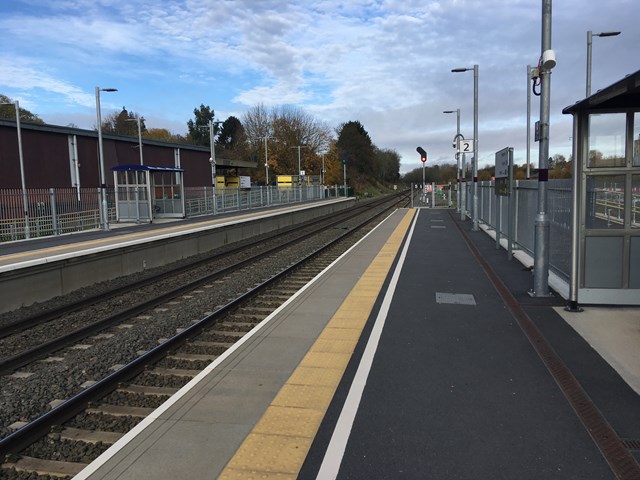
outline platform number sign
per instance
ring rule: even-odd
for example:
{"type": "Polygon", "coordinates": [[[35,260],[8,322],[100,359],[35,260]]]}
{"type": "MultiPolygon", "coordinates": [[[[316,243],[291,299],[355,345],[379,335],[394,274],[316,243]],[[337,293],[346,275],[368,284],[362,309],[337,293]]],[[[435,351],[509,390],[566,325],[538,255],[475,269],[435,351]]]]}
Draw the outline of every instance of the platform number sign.
{"type": "Polygon", "coordinates": [[[472,153],[474,150],[474,140],[472,139],[462,139],[458,140],[458,152],[463,153],[472,153]]]}

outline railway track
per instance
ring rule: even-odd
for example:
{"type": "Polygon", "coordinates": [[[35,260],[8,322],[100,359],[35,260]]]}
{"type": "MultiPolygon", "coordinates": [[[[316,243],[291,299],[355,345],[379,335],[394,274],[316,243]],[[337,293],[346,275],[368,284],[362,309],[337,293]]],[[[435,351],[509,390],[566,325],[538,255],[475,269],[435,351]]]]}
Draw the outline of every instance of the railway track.
{"type": "Polygon", "coordinates": [[[362,205],[342,214],[319,219],[241,245],[216,254],[170,267],[148,277],[88,296],[56,308],[44,311],[23,319],[0,327],[0,350],[4,352],[0,362],[0,374],[6,374],[45,357],[73,343],[98,334],[105,329],[124,322],[190,292],[205,284],[222,279],[240,269],[296,245],[300,242],[358,216],[369,208],[375,207],[378,201],[368,205],[362,205]],[[37,329],[46,329],[44,341],[38,341],[43,335],[37,335],[37,329]],[[85,321],[79,320],[83,309],[89,312],[85,321]],[[50,324],[60,319],[60,326],[50,324]],[[128,299],[111,302],[114,298],[121,300],[125,295],[128,299]]]}
{"type": "MultiPolygon", "coordinates": [[[[84,389],[25,425],[17,424],[18,429],[0,441],[0,454],[5,460],[0,471],[0,478],[21,478],[2,476],[6,473],[24,472],[24,475],[41,474],[71,477],[195,376],[212,361],[252,329],[355,242],[353,235],[372,221],[359,219],[357,224],[341,231],[339,236],[320,248],[315,247],[300,260],[291,264],[257,285],[217,307],[209,314],[161,340],[159,345],[142,352],[132,361],[117,366],[112,373],[98,381],[85,385],[84,389]]],[[[218,282],[229,282],[214,276],[197,283],[191,293],[177,292],[166,307],[149,306],[155,311],[181,310],[190,297],[198,297],[198,291],[215,290],[218,282]]],[[[127,322],[139,322],[141,328],[151,320],[137,311],[127,322]]],[[[396,198],[392,205],[376,206],[376,217],[383,215],[398,203],[396,198]]],[[[261,260],[252,259],[248,263],[255,269],[255,264],[261,260]]],[[[133,323],[128,323],[123,329],[134,328],[133,323]]],[[[271,251],[263,257],[270,258],[275,254],[271,251]]],[[[246,265],[244,270],[234,275],[246,275],[246,265]]],[[[307,237],[317,237],[317,233],[308,233],[307,237]]]]}

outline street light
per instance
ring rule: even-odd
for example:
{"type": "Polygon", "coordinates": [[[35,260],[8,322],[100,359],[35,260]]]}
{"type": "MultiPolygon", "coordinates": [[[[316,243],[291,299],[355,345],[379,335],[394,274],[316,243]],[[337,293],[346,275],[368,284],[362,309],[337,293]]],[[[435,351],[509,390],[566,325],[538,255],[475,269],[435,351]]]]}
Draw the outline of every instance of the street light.
{"type": "Polygon", "coordinates": [[[300,186],[300,200],[302,203],[302,188],[301,179],[302,175],[301,164],[301,156],[300,149],[303,148],[308,148],[304,145],[297,145],[299,146],[290,147],[293,149],[297,149],[298,151],[298,182],[300,186]]]}
{"type": "Polygon", "coordinates": [[[215,130],[215,126],[220,124],[224,122],[211,120],[210,118],[208,126],[210,141],[210,152],[211,156],[209,160],[211,164],[212,180],[212,185],[213,203],[212,207],[214,216],[217,212],[216,195],[216,168],[215,145],[215,138],[216,134],[215,130]]]}
{"type": "Polygon", "coordinates": [[[457,212],[463,212],[461,216],[461,220],[464,220],[464,213],[461,206],[462,198],[462,188],[463,186],[461,180],[461,161],[459,149],[457,149],[457,142],[460,138],[464,138],[460,132],[460,110],[459,108],[455,110],[442,111],[446,114],[457,113],[457,132],[453,144],[454,148],[456,148],[457,174],[457,181],[458,185],[457,194],[457,212]]]}
{"type": "Polygon", "coordinates": [[[473,70],[474,74],[474,136],[473,140],[474,144],[473,179],[473,201],[472,206],[473,210],[472,215],[473,222],[472,231],[479,231],[478,220],[478,190],[477,186],[478,178],[478,162],[479,158],[478,149],[478,65],[476,64],[471,68],[457,68],[450,70],[455,73],[473,70]]]}
{"type": "Polygon", "coordinates": [[[19,107],[19,101],[17,100],[12,103],[0,103],[0,105],[12,105],[15,107],[18,148],[19,159],[21,178],[21,184],[23,195],[23,206],[25,222],[24,232],[26,240],[30,238],[29,214],[28,211],[28,198],[25,183],[24,165],[21,130],[19,107]]]}
{"type": "Polygon", "coordinates": [[[137,122],[138,134],[139,151],[140,161],[140,165],[144,165],[143,158],[143,148],[141,130],[141,122],[145,119],[142,117],[137,117],[133,119],[126,119],[126,121],[135,122],[137,122]]]}
{"type": "Polygon", "coordinates": [[[586,82],[586,97],[589,97],[591,94],[591,76],[592,42],[592,36],[601,37],[608,37],[620,35],[620,31],[601,32],[599,33],[593,34],[592,31],[587,31],[587,59],[586,82]]]}
{"type": "Polygon", "coordinates": [[[264,140],[265,150],[265,184],[267,189],[266,193],[267,197],[267,204],[269,204],[269,178],[268,155],[268,151],[267,140],[273,138],[272,136],[264,135],[266,136],[259,138],[264,140]]]}
{"type": "Polygon", "coordinates": [[[114,88],[101,88],[97,86],[95,87],[96,105],[97,117],[98,139],[99,147],[100,187],[101,211],[102,230],[109,231],[108,210],[107,203],[106,184],[104,168],[104,162],[103,145],[101,121],[100,100],[100,91],[109,92],[114,92],[118,90],[114,88]]]}

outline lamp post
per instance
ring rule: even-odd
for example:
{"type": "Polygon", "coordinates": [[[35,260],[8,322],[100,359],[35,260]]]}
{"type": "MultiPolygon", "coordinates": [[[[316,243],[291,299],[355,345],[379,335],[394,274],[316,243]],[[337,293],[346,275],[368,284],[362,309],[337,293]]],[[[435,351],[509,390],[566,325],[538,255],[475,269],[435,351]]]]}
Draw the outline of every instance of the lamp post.
{"type": "Polygon", "coordinates": [[[217,180],[216,179],[216,167],[215,144],[215,138],[216,136],[215,127],[224,122],[218,121],[214,121],[212,117],[208,123],[210,142],[210,157],[212,180],[212,208],[214,216],[217,212],[216,187],[217,180]]]}
{"type": "Polygon", "coordinates": [[[138,136],[139,155],[140,159],[140,165],[144,165],[143,156],[143,148],[141,130],[141,122],[145,119],[142,117],[137,117],[134,119],[128,119],[125,121],[136,122],[137,122],[138,136]]]}
{"type": "Polygon", "coordinates": [[[457,129],[455,139],[454,137],[453,147],[456,148],[456,152],[455,156],[457,163],[457,182],[458,186],[456,200],[457,198],[457,212],[461,211],[462,186],[461,183],[461,164],[460,153],[457,148],[457,140],[461,137],[460,130],[460,109],[443,111],[444,114],[456,113],[457,117],[457,129]]]}
{"type": "Polygon", "coordinates": [[[302,203],[302,182],[301,184],[302,179],[301,178],[302,176],[301,171],[302,173],[301,166],[301,151],[300,153],[301,148],[306,148],[306,146],[304,145],[299,145],[291,147],[293,149],[297,149],[298,153],[298,180],[300,191],[300,200],[302,203]]]}
{"type": "Polygon", "coordinates": [[[478,81],[479,69],[477,63],[471,68],[458,68],[450,70],[455,73],[473,70],[474,78],[474,139],[473,137],[474,147],[473,174],[473,201],[472,206],[473,210],[472,214],[473,224],[472,231],[479,231],[478,220],[478,188],[477,184],[478,180],[478,161],[479,157],[478,152],[478,81]]]}
{"type": "Polygon", "coordinates": [[[101,88],[97,86],[95,88],[97,120],[98,136],[99,149],[100,187],[101,213],[102,229],[106,231],[110,230],[109,225],[106,186],[104,167],[103,140],[102,137],[101,114],[100,107],[100,91],[109,92],[114,92],[118,90],[114,88],[101,88]]]}
{"type": "Polygon", "coordinates": [[[19,108],[19,101],[17,100],[12,103],[1,103],[0,105],[12,105],[15,107],[16,123],[18,146],[19,161],[21,178],[21,185],[23,196],[23,205],[25,224],[24,231],[26,240],[30,238],[29,214],[28,211],[28,197],[25,183],[24,162],[22,144],[20,117],[19,108]]]}
{"type": "Polygon", "coordinates": [[[622,32],[618,31],[602,32],[594,34],[590,30],[587,33],[587,56],[586,79],[586,97],[589,97],[591,94],[591,74],[592,52],[592,37],[606,37],[617,36],[622,32]]]}
{"type": "Polygon", "coordinates": [[[267,189],[267,204],[269,204],[269,178],[268,155],[268,151],[267,140],[273,138],[272,136],[265,135],[265,136],[260,138],[264,140],[265,152],[265,185],[267,189]]]}
{"type": "Polygon", "coordinates": [[[531,107],[531,92],[532,70],[531,65],[527,65],[527,118],[526,151],[526,179],[529,180],[530,178],[530,154],[531,134],[530,129],[531,107]]]}
{"type": "Polygon", "coordinates": [[[542,0],[542,9],[541,54],[539,64],[540,86],[541,84],[539,144],[538,185],[537,211],[534,229],[534,251],[533,288],[530,295],[537,297],[544,297],[549,296],[548,283],[550,254],[549,249],[550,220],[547,212],[548,172],[550,121],[550,91],[551,69],[556,66],[555,54],[551,48],[552,6],[552,0],[542,0]]]}

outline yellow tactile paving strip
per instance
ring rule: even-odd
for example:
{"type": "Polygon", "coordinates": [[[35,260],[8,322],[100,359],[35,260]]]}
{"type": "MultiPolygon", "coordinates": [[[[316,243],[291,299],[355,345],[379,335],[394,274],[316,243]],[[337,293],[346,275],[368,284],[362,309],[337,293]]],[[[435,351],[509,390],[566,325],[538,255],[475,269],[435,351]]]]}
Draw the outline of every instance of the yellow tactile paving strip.
{"type": "Polygon", "coordinates": [[[272,402],[220,475],[219,479],[240,479],[244,480],[259,479],[280,480],[296,478],[305,459],[317,431],[354,350],[363,329],[413,218],[415,210],[408,210],[388,240],[329,322],[314,344],[272,402]]]}

